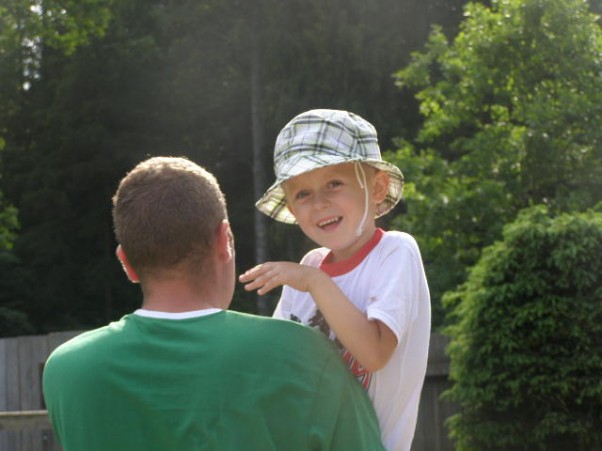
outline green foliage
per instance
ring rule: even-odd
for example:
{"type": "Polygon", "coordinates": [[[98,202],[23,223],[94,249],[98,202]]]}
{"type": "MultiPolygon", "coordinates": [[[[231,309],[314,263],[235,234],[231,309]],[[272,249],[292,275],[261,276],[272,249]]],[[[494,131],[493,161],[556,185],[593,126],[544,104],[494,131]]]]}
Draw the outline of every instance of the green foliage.
{"type": "Polygon", "coordinates": [[[537,450],[596,449],[602,445],[602,292],[602,214],[592,211],[576,214],[550,215],[546,207],[538,206],[521,212],[515,222],[505,227],[502,240],[487,248],[479,261],[472,269],[466,283],[445,298],[457,323],[445,330],[452,340],[448,350],[452,360],[451,375],[455,385],[446,394],[448,398],[459,403],[461,411],[449,420],[451,432],[460,450],[537,450]]]}
{"type": "Polygon", "coordinates": [[[406,196],[409,214],[396,220],[398,226],[412,231],[421,242],[434,295],[438,297],[464,280],[467,268],[477,261],[481,249],[500,236],[503,225],[513,220],[520,209],[541,203],[559,211],[582,211],[602,200],[602,128],[597,125],[602,117],[602,33],[595,16],[588,11],[588,4],[580,0],[496,0],[489,7],[476,3],[467,4],[459,33],[451,43],[438,27],[434,29],[423,52],[414,54],[411,64],[396,74],[400,88],[415,91],[424,121],[416,136],[406,138],[389,158],[401,167],[408,181],[406,196]]]}
{"type": "Polygon", "coordinates": [[[0,330],[2,330],[2,336],[6,337],[30,334],[34,331],[33,327],[26,314],[21,310],[4,307],[0,307],[0,330]]]}
{"type": "MultiPolygon", "coordinates": [[[[0,5],[0,150],[5,146],[5,140],[26,134],[24,123],[34,125],[30,118],[26,122],[21,113],[28,103],[27,91],[42,75],[42,61],[44,49],[57,49],[67,55],[73,54],[76,48],[89,43],[92,38],[103,35],[109,22],[112,0],[38,1],[7,0],[0,5]]],[[[29,284],[28,271],[20,263],[20,259],[10,252],[13,248],[16,233],[19,223],[14,202],[8,202],[0,191],[0,265],[2,269],[0,281],[0,328],[3,336],[36,331],[26,311],[32,308],[28,298],[29,284]]],[[[0,161],[0,179],[12,176],[6,167],[3,155],[0,161]]]]}
{"type": "MultiPolygon", "coordinates": [[[[266,172],[271,165],[273,139],[285,122],[302,110],[319,107],[353,109],[375,123],[385,148],[403,123],[406,128],[414,119],[393,119],[408,116],[407,96],[393,85],[390,74],[409,58],[409,50],[418,48],[428,33],[429,20],[436,20],[451,28],[459,19],[461,1],[400,2],[396,0],[303,0],[250,2],[238,0],[181,1],[139,0],[44,2],[46,14],[29,9],[36,2],[9,0],[1,20],[12,17],[32,26],[0,29],[0,90],[0,134],[7,140],[1,169],[0,189],[19,213],[20,230],[10,254],[12,258],[0,273],[0,284],[14,280],[22,283],[0,287],[0,304],[23,310],[38,334],[51,330],[95,327],[136,308],[140,301],[139,287],[128,284],[114,255],[115,244],[111,228],[110,199],[120,178],[137,162],[150,155],[185,155],[216,174],[226,195],[237,246],[237,265],[242,270],[254,264],[253,220],[254,202],[251,157],[251,72],[254,38],[260,40],[261,100],[266,172]],[[37,44],[27,46],[16,30],[21,30],[37,44]],[[251,19],[255,7],[261,11],[258,27],[251,19]],[[43,33],[33,24],[44,22],[50,27],[43,33]],[[81,26],[82,34],[67,32],[71,26],[81,26]],[[80,40],[73,50],[69,36],[80,40]],[[104,14],[110,6],[110,22],[104,14]],[[66,11],[52,10],[60,4],[66,11]]],[[[298,260],[306,243],[297,228],[270,223],[271,257],[298,260]]],[[[232,308],[252,312],[255,298],[238,286],[232,308]]]]}
{"type": "Polygon", "coordinates": [[[17,210],[12,206],[4,206],[1,192],[0,195],[0,252],[10,250],[13,246],[14,238],[14,234],[18,227],[17,210]]]}
{"type": "MultiPolygon", "coordinates": [[[[0,194],[0,253],[12,249],[16,231],[18,227],[17,211],[14,206],[7,203],[1,191],[0,194]]],[[[2,150],[4,146],[4,140],[0,137],[0,166],[1,162],[2,150]]],[[[0,181],[1,179],[1,172],[0,174],[0,181]]]]}
{"type": "Polygon", "coordinates": [[[12,253],[0,250],[0,280],[0,329],[2,337],[9,336],[16,336],[35,332],[31,319],[26,312],[25,296],[23,296],[24,288],[31,286],[31,281],[28,277],[28,272],[23,269],[18,260],[12,253]]]}
{"type": "MultiPolygon", "coordinates": [[[[6,281],[7,286],[0,296],[0,305],[23,310],[33,327],[22,331],[39,333],[63,329],[76,329],[103,322],[133,308],[139,299],[137,287],[128,285],[114,254],[115,244],[111,228],[110,199],[118,180],[131,166],[130,158],[122,153],[126,148],[133,154],[126,139],[117,139],[118,130],[127,127],[134,129],[153,112],[145,109],[139,75],[146,70],[154,48],[146,36],[137,34],[140,22],[126,15],[128,3],[120,12],[122,20],[128,18],[127,31],[116,25],[101,47],[96,40],[71,56],[45,46],[38,77],[31,80],[31,86],[16,97],[19,108],[11,114],[0,115],[0,119],[6,128],[6,144],[2,164],[2,191],[18,210],[21,228],[11,253],[13,258],[7,265],[0,282],[6,281]],[[11,284],[9,278],[23,283],[11,284]]],[[[139,159],[142,151],[133,158],[139,159]]]]}
{"type": "Polygon", "coordinates": [[[8,42],[12,41],[26,49],[38,45],[42,42],[48,46],[62,50],[67,54],[73,54],[77,47],[88,44],[91,38],[103,35],[110,20],[113,0],[46,0],[42,1],[34,0],[5,0],[0,8],[0,30],[0,48],[4,47],[8,42]]]}

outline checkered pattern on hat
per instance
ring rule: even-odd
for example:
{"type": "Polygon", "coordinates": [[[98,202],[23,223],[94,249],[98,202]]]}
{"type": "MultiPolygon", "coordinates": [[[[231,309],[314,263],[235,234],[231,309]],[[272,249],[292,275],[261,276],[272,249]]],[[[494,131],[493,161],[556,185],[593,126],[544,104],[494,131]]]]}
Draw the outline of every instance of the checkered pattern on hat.
{"type": "Polygon", "coordinates": [[[276,181],[256,204],[259,210],[278,221],[295,224],[295,219],[286,206],[285,195],[281,185],[284,181],[301,174],[320,168],[337,164],[353,162],[364,162],[388,173],[390,178],[389,189],[385,199],[379,206],[378,216],[383,215],[392,209],[401,199],[403,187],[403,175],[397,167],[382,160],[375,128],[368,122],[356,114],[345,111],[333,110],[311,110],[296,116],[282,129],[277,138],[274,153],[274,169],[276,176],[276,181]]]}

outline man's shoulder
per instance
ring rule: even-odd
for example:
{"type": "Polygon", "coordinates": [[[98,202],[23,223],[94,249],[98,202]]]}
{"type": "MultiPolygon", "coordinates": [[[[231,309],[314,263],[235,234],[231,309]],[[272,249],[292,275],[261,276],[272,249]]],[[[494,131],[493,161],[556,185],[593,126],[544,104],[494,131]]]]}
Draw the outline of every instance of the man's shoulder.
{"type": "Polygon", "coordinates": [[[117,331],[121,330],[124,326],[125,318],[100,327],[86,331],[81,332],[72,338],[56,347],[51,353],[48,361],[59,359],[67,359],[74,354],[76,359],[83,355],[89,354],[89,348],[98,349],[99,343],[110,341],[117,331]]]}
{"type": "Polygon", "coordinates": [[[309,353],[321,351],[328,354],[335,351],[331,343],[323,335],[312,329],[299,323],[285,319],[281,319],[250,314],[233,311],[226,311],[226,318],[236,330],[241,331],[247,336],[249,340],[267,341],[280,344],[280,347],[274,347],[274,349],[283,348],[289,349],[294,347],[297,354],[305,352],[309,353]]]}

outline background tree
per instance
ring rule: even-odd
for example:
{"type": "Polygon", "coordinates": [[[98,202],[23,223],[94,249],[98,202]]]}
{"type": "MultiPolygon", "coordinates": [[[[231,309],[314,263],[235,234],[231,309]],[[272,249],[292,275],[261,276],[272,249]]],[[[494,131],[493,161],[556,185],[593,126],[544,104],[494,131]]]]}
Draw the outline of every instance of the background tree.
{"type": "MultiPolygon", "coordinates": [[[[14,284],[20,282],[12,278],[0,277],[0,329],[4,331],[8,336],[17,333],[32,332],[32,327],[27,317],[23,312],[23,305],[15,299],[10,299],[6,294],[14,292],[14,284]]],[[[15,258],[11,253],[13,246],[16,233],[18,229],[17,210],[11,205],[6,203],[0,191],[0,274],[9,274],[15,262],[15,258]]],[[[0,153],[4,143],[0,137],[0,153]]]]}
{"type": "MultiPolygon", "coordinates": [[[[294,115],[310,107],[343,108],[355,110],[376,124],[384,149],[391,147],[391,137],[412,124],[411,96],[395,88],[390,74],[408,60],[410,51],[422,45],[431,23],[438,22],[452,30],[459,21],[463,1],[333,0],[306,0],[247,2],[240,0],[173,1],[155,0],[116,0],[111,3],[110,20],[102,34],[92,35],[69,53],[46,45],[43,39],[36,48],[36,74],[14,99],[15,108],[0,110],[0,121],[6,141],[0,189],[19,212],[20,232],[10,253],[12,260],[0,277],[4,281],[18,281],[0,295],[0,302],[19,300],[38,334],[51,330],[94,327],[133,309],[138,305],[138,290],[127,283],[115,258],[109,199],[122,175],[143,157],[162,154],[184,155],[217,174],[228,199],[230,216],[237,239],[237,265],[242,269],[255,264],[253,230],[254,210],[251,100],[253,96],[262,119],[254,124],[264,136],[263,149],[258,154],[268,179],[256,189],[263,191],[272,180],[272,147],[277,131],[294,115]],[[253,9],[259,6],[261,51],[253,61],[253,9]],[[252,93],[252,63],[260,70],[259,89],[252,93]]],[[[268,221],[269,250],[274,257],[298,260],[308,245],[296,228],[268,221]]],[[[239,288],[232,308],[256,312],[254,298],[239,288]]],[[[89,1],[79,11],[93,15],[94,7],[109,3],[89,1]]]]}
{"type": "MultiPolygon", "coordinates": [[[[44,49],[52,49],[63,54],[72,54],[78,46],[88,43],[94,37],[102,36],[110,18],[111,0],[41,1],[5,0],[0,7],[0,152],[4,148],[6,138],[10,154],[15,140],[21,140],[30,133],[29,124],[24,113],[29,108],[31,97],[29,90],[42,76],[41,72],[44,49]]],[[[15,251],[13,246],[18,223],[15,201],[4,195],[0,188],[0,275],[0,329],[5,336],[36,331],[28,314],[28,299],[27,293],[32,282],[25,263],[15,251]]],[[[9,185],[13,174],[6,166],[4,161],[5,153],[0,153],[0,186],[4,186],[7,179],[9,185]]]]}
{"type": "MultiPolygon", "coordinates": [[[[110,1],[104,0],[63,1],[59,3],[52,1],[40,1],[6,0],[0,7],[0,73],[0,148],[0,168],[2,168],[2,151],[5,146],[4,137],[21,107],[26,101],[24,93],[39,76],[41,52],[44,46],[59,49],[68,54],[73,53],[76,47],[89,41],[92,36],[102,36],[110,16],[110,1]]],[[[12,233],[17,228],[16,210],[4,197],[0,191],[0,252],[12,248],[12,233]]]]}
{"type": "MultiPolygon", "coordinates": [[[[410,214],[399,218],[394,224],[417,235],[424,253],[434,300],[466,279],[466,270],[478,260],[481,249],[500,236],[503,225],[514,220],[519,209],[541,202],[558,211],[582,210],[602,200],[602,128],[596,125],[601,120],[602,104],[602,35],[595,16],[588,11],[589,4],[579,0],[493,0],[490,7],[475,3],[467,4],[459,32],[451,43],[437,27],[432,32],[424,52],[414,54],[412,63],[396,74],[400,88],[415,90],[424,119],[418,133],[398,142],[399,150],[390,158],[403,169],[408,181],[405,192],[410,214]]],[[[442,314],[439,310],[436,323],[441,323],[442,314]]]]}
{"type": "Polygon", "coordinates": [[[448,421],[459,450],[535,450],[600,449],[602,443],[602,259],[602,213],[591,211],[552,217],[546,207],[538,206],[521,212],[516,221],[504,228],[503,239],[485,250],[479,262],[472,268],[468,281],[449,298],[456,302],[452,312],[458,322],[446,330],[453,338],[450,346],[452,389],[446,394],[460,405],[460,412],[448,421]]]}

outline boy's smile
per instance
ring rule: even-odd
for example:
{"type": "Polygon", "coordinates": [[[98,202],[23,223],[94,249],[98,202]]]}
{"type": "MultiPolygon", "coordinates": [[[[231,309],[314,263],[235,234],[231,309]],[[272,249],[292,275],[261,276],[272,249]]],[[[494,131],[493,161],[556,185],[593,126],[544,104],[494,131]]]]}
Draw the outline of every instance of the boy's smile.
{"type": "Polygon", "coordinates": [[[376,178],[371,169],[366,168],[366,178],[369,195],[368,218],[359,237],[356,233],[365,209],[365,192],[360,186],[354,168],[354,163],[345,163],[336,165],[323,167],[294,177],[284,183],[287,205],[296,218],[302,231],[315,242],[332,250],[334,261],[340,261],[350,257],[371,238],[375,230],[374,213],[375,205],[373,188],[376,178]]]}
{"type": "Polygon", "coordinates": [[[338,224],[342,219],[342,217],[338,216],[339,217],[334,217],[318,222],[317,226],[323,229],[329,229],[332,227],[329,227],[338,224]]]}

